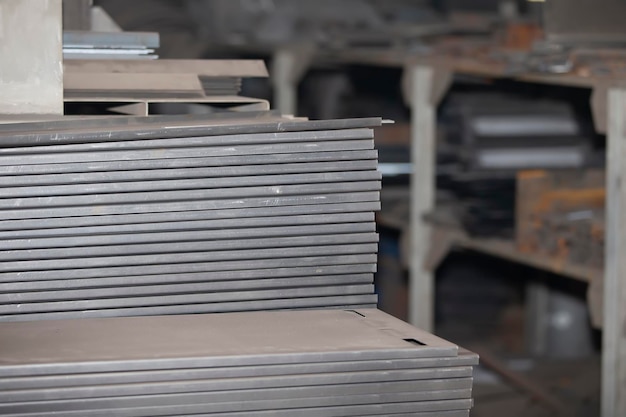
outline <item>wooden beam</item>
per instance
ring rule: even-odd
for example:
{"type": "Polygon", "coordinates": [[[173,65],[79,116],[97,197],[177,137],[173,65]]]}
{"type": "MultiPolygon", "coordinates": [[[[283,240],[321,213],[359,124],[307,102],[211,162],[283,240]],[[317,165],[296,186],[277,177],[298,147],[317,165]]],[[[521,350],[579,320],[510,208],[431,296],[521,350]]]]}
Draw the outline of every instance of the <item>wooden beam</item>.
{"type": "Polygon", "coordinates": [[[607,185],[605,255],[603,348],[602,371],[602,417],[626,416],[626,239],[626,89],[616,88],[609,90],[608,98],[607,139],[607,185]]]}
{"type": "Polygon", "coordinates": [[[434,209],[435,183],[436,117],[436,108],[450,81],[450,73],[427,66],[410,66],[405,69],[404,79],[405,97],[411,108],[411,157],[412,165],[411,188],[410,229],[411,234],[409,256],[410,273],[409,284],[409,321],[414,325],[427,331],[432,331],[434,323],[434,301],[433,272],[426,267],[430,252],[432,227],[422,219],[434,209]]]}

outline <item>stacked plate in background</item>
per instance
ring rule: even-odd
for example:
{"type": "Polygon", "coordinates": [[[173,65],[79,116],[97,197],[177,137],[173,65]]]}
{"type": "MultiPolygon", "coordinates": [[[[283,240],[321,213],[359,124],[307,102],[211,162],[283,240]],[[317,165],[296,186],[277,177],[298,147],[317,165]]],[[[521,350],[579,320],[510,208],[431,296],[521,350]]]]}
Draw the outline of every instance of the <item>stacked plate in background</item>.
{"type": "Polygon", "coordinates": [[[104,32],[82,31],[71,31],[65,30],[63,33],[63,57],[65,60],[78,59],[121,59],[125,60],[134,59],[156,59],[159,57],[153,53],[160,46],[160,40],[159,33],[155,32],[104,32]]]}
{"type": "Polygon", "coordinates": [[[471,405],[472,368],[477,362],[477,356],[375,309],[352,311],[339,310],[243,313],[0,323],[0,414],[10,416],[167,416],[190,415],[217,416],[329,416],[404,415],[451,417],[468,416],[471,405]]]}

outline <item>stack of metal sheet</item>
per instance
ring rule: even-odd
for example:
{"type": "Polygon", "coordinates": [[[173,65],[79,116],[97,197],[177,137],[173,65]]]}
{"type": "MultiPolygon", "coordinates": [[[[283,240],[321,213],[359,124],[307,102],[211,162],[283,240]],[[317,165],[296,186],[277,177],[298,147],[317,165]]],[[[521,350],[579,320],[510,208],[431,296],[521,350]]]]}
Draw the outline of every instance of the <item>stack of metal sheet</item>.
{"type": "Polygon", "coordinates": [[[8,416],[110,416],[123,417],[196,415],[209,416],[321,416],[412,415],[426,417],[467,417],[471,408],[472,366],[477,364],[478,356],[416,328],[375,309],[349,311],[337,310],[245,313],[92,319],[36,322],[0,323],[0,414],[8,416]]]}
{"type": "Polygon", "coordinates": [[[104,32],[82,31],[66,31],[63,31],[63,56],[64,60],[73,59],[155,59],[159,57],[154,54],[156,48],[158,48],[160,43],[159,34],[156,32],[104,32]]]}
{"type": "Polygon", "coordinates": [[[357,119],[318,121],[288,120],[269,115],[246,118],[223,117],[210,121],[194,118],[139,118],[99,121],[91,120],[2,127],[0,137],[0,321],[198,313],[283,309],[375,306],[373,283],[377,245],[373,212],[379,208],[380,181],[371,127],[381,124],[381,119],[357,119]]]}
{"type": "Polygon", "coordinates": [[[224,96],[231,95],[237,95],[241,92],[242,81],[242,77],[215,77],[199,76],[205,95],[220,95],[224,96]]]}

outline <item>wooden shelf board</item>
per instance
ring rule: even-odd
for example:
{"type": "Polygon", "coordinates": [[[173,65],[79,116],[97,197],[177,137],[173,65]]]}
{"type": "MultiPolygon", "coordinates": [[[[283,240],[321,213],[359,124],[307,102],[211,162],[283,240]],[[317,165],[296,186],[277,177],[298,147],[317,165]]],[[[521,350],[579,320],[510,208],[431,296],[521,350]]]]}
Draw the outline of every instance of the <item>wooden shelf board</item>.
{"type": "Polygon", "coordinates": [[[588,283],[597,278],[602,276],[602,270],[569,263],[562,260],[537,254],[531,254],[520,252],[517,248],[515,242],[512,240],[497,238],[476,238],[467,236],[463,231],[447,228],[437,227],[438,235],[448,239],[451,246],[474,251],[501,258],[568,277],[580,281],[588,283]]]}

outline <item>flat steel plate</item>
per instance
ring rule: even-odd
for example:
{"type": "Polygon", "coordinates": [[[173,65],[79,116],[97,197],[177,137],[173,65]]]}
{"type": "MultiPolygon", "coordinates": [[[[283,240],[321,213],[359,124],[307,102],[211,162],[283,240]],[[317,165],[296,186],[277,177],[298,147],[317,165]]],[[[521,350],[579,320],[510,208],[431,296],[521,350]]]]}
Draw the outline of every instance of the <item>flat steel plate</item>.
{"type": "MultiPolygon", "coordinates": [[[[317,246],[290,246],[289,242],[293,241],[295,245],[306,245],[307,241],[301,242],[295,239],[285,238],[271,248],[254,248],[254,245],[250,246],[234,244],[226,250],[217,250],[207,244],[203,248],[204,252],[165,252],[161,250],[148,254],[109,256],[81,258],[59,258],[40,260],[26,260],[4,261],[0,262],[0,272],[21,272],[82,268],[93,268],[148,265],[241,260],[266,259],[280,257],[306,257],[326,255],[372,254],[376,253],[378,247],[376,243],[361,243],[365,242],[376,242],[376,237],[365,234],[361,240],[350,237],[343,239],[337,236],[327,239],[319,238],[311,238],[309,243],[317,246]]],[[[6,254],[6,258],[10,259],[10,255],[6,254]]]]}
{"type": "Polygon", "coordinates": [[[129,276],[75,279],[62,279],[46,281],[21,281],[9,283],[0,283],[0,293],[19,292],[43,292],[53,290],[57,291],[71,289],[78,289],[164,285],[174,282],[180,285],[198,283],[215,283],[215,285],[229,285],[236,282],[243,284],[248,281],[260,283],[251,285],[261,285],[269,279],[301,279],[305,282],[327,279],[349,280],[361,278],[365,275],[369,277],[376,271],[376,264],[356,264],[354,265],[343,265],[308,267],[257,269],[237,271],[202,272],[174,274],[161,274],[129,276]]]}
{"type": "Polygon", "coordinates": [[[344,161],[268,164],[262,165],[248,164],[243,166],[207,167],[201,165],[193,168],[174,168],[146,170],[137,170],[86,172],[76,175],[76,173],[35,175],[7,176],[0,177],[0,187],[20,187],[67,184],[88,184],[154,180],[177,179],[205,178],[223,178],[285,174],[298,174],[361,171],[377,170],[377,162],[374,158],[369,160],[352,160],[344,161]]]}
{"type": "MultiPolygon", "coordinates": [[[[219,293],[239,291],[276,290],[294,288],[302,288],[367,284],[373,284],[373,274],[349,274],[341,275],[283,278],[272,278],[248,280],[241,280],[187,283],[172,279],[167,284],[132,286],[127,285],[119,286],[99,287],[91,289],[75,289],[67,286],[65,290],[49,291],[18,291],[19,286],[12,287],[4,286],[5,291],[0,292],[0,304],[25,303],[31,302],[81,300],[104,298],[163,295],[172,295],[206,293],[219,293]]],[[[106,280],[102,280],[106,284],[106,280]]]]}
{"type": "MultiPolygon", "coordinates": [[[[446,368],[478,365],[478,356],[472,353],[460,351],[458,357],[382,360],[358,360],[351,362],[329,362],[274,365],[240,366],[209,368],[201,366],[202,360],[193,361],[188,367],[158,370],[76,374],[64,374],[40,376],[0,378],[0,390],[19,390],[49,388],[94,386],[116,384],[130,384],[156,382],[169,382],[190,380],[251,377],[296,375],[322,373],[403,370],[430,368],[446,368]]],[[[363,390],[356,393],[395,392],[458,389],[467,389],[472,387],[472,379],[459,379],[425,380],[380,383],[360,386],[363,390]]],[[[342,390],[347,386],[339,386],[342,390]]]]}
{"type": "Polygon", "coordinates": [[[242,158],[241,165],[246,164],[246,158],[251,155],[285,154],[300,153],[343,151],[370,150],[374,149],[374,143],[372,139],[355,139],[318,142],[284,143],[275,145],[269,144],[240,145],[228,146],[179,148],[111,151],[63,153],[49,154],[43,153],[24,155],[0,155],[0,166],[10,166],[48,164],[66,164],[90,162],[123,161],[158,159],[172,159],[198,157],[231,157],[238,156],[242,158]]]}
{"type": "MultiPolygon", "coordinates": [[[[370,224],[374,222],[374,215],[373,211],[319,214],[302,214],[287,216],[270,216],[264,217],[186,220],[192,213],[183,213],[177,221],[119,224],[114,221],[109,225],[39,229],[29,230],[0,231],[0,242],[7,247],[11,247],[6,242],[14,239],[31,240],[49,239],[55,237],[90,237],[102,235],[109,235],[132,234],[185,231],[193,230],[197,231],[201,230],[205,231],[225,229],[229,229],[235,232],[240,229],[261,228],[272,230],[267,228],[280,228],[294,226],[340,224],[358,224],[360,228],[364,224],[370,224]]],[[[59,241],[54,245],[63,245],[59,241]]]]}
{"type": "Polygon", "coordinates": [[[79,268],[58,270],[24,271],[0,273],[0,282],[4,283],[20,281],[31,281],[109,277],[117,277],[140,276],[152,274],[169,274],[230,271],[247,271],[253,269],[263,269],[305,267],[317,267],[337,265],[375,264],[378,258],[374,252],[367,254],[338,254],[334,251],[317,256],[313,255],[297,256],[286,258],[283,249],[280,255],[273,253],[267,258],[249,260],[221,261],[203,261],[187,263],[178,263],[170,264],[154,263],[146,265],[93,268],[79,268]]]}
{"type": "Polygon", "coordinates": [[[3,376],[40,375],[63,372],[68,369],[73,373],[89,372],[150,369],[162,369],[161,363],[189,358],[205,358],[205,366],[260,365],[311,362],[441,357],[458,356],[458,346],[414,327],[376,309],[355,311],[317,311],[267,312],[102,319],[67,320],[44,323],[40,322],[0,323],[0,371],[3,376]],[[145,363],[145,367],[127,367],[131,364],[145,363]],[[70,352],[63,346],[73,346],[70,352]]]}
{"type": "MultiPolygon", "coordinates": [[[[11,185],[11,181],[19,182],[18,176],[32,176],[44,174],[49,175],[63,175],[69,173],[87,173],[167,169],[204,168],[218,168],[227,169],[238,166],[242,166],[242,156],[227,156],[225,157],[190,157],[174,159],[158,159],[98,162],[78,162],[67,164],[10,165],[0,167],[0,174],[6,177],[2,180],[11,185]]],[[[377,160],[377,150],[342,150],[340,151],[271,154],[261,155],[252,155],[246,156],[244,165],[256,166],[260,167],[264,165],[278,166],[290,163],[306,163],[369,160],[377,160]]]]}
{"type": "Polygon", "coordinates": [[[118,308],[61,312],[36,313],[4,315],[0,315],[0,322],[11,322],[45,320],[54,320],[140,316],[171,315],[180,315],[212,313],[254,312],[276,310],[335,309],[349,309],[372,308],[377,305],[377,296],[373,294],[351,295],[319,297],[261,300],[253,301],[239,301],[223,303],[195,304],[185,304],[162,306],[118,308]]]}
{"type": "Polygon", "coordinates": [[[272,144],[307,142],[340,141],[366,139],[373,139],[373,130],[366,128],[359,129],[348,129],[329,131],[322,130],[310,132],[282,132],[255,134],[243,134],[208,136],[189,136],[176,138],[156,139],[147,139],[113,142],[106,141],[75,144],[36,146],[24,146],[4,147],[0,148],[0,158],[10,155],[23,155],[26,159],[31,155],[40,154],[73,153],[80,152],[121,151],[144,149],[160,149],[166,152],[170,149],[196,147],[211,147],[254,144],[272,144]]]}
{"type": "MultiPolygon", "coordinates": [[[[0,241],[0,251],[10,251],[6,259],[20,251],[43,249],[61,250],[63,248],[83,248],[70,257],[75,257],[82,251],[90,252],[89,247],[96,247],[120,245],[126,247],[129,253],[141,253],[142,251],[133,252],[133,245],[142,244],[185,242],[224,242],[223,249],[227,249],[231,242],[255,239],[262,237],[272,238],[326,235],[352,235],[375,232],[375,222],[345,223],[302,225],[278,225],[269,227],[253,228],[229,228],[223,227],[218,229],[192,228],[168,232],[161,232],[149,230],[149,233],[142,233],[135,231],[118,234],[113,233],[97,235],[92,234],[49,238],[45,237],[22,239],[9,239],[0,241]]],[[[95,253],[96,255],[108,253],[106,249],[95,253]]],[[[200,243],[197,247],[200,251],[202,247],[200,243]]],[[[47,258],[42,254],[41,259],[47,258]]]]}
{"type": "MultiPolygon", "coordinates": [[[[368,416],[402,417],[469,417],[471,411],[467,410],[441,411],[434,412],[402,413],[386,413],[382,410],[374,412],[377,414],[368,414],[368,416]]],[[[169,416],[167,417],[252,417],[266,417],[276,415],[272,412],[262,411],[257,412],[235,413],[219,413],[205,414],[203,413],[190,415],[186,414],[180,415],[180,414],[169,416]]],[[[327,411],[322,408],[314,411],[307,415],[306,417],[333,417],[327,414],[327,411]]],[[[340,417],[362,417],[360,410],[356,410],[356,414],[349,414],[350,412],[346,410],[346,414],[340,417]]],[[[288,416],[288,413],[279,414],[283,411],[279,411],[277,415],[282,416],[288,416]]]]}
{"type": "Polygon", "coordinates": [[[358,284],[356,285],[337,285],[314,287],[283,288],[266,290],[249,290],[229,292],[215,292],[176,294],[166,294],[147,296],[134,296],[127,294],[124,290],[120,290],[119,298],[97,298],[80,300],[37,302],[23,302],[8,304],[0,304],[0,315],[38,313],[64,311],[75,311],[155,306],[204,304],[213,303],[223,304],[233,302],[280,299],[287,300],[292,298],[323,297],[374,294],[374,284],[358,284]]]}
{"type": "Polygon", "coordinates": [[[455,367],[451,368],[431,368],[407,370],[329,373],[323,374],[305,374],[285,376],[252,377],[248,378],[232,378],[129,384],[52,388],[0,391],[0,403],[100,398],[123,396],[159,395],[164,394],[239,390],[310,386],[317,386],[390,382],[468,378],[472,377],[472,367],[455,367]]]}
{"type": "MultiPolygon", "coordinates": [[[[166,194],[161,201],[141,201],[142,195],[131,195],[126,198],[122,195],[105,195],[100,197],[100,203],[91,205],[87,202],[81,207],[48,207],[43,199],[30,202],[44,204],[40,207],[16,209],[13,207],[0,210],[0,216],[6,220],[61,218],[83,216],[124,215],[146,213],[156,213],[204,210],[219,210],[263,207],[308,205],[353,202],[379,201],[380,181],[369,182],[345,183],[299,185],[300,186],[258,187],[248,191],[261,195],[238,195],[233,199],[223,199],[215,195],[213,190],[204,191],[200,190],[178,192],[172,191],[158,194],[166,194]],[[119,201],[117,205],[112,203],[117,199],[126,201],[119,201]],[[195,199],[185,199],[188,194],[195,199]]],[[[154,193],[146,193],[145,197],[149,199],[154,197],[154,193]]],[[[55,204],[62,204],[64,200],[56,200],[55,204]]],[[[8,199],[3,205],[9,206],[8,199]]],[[[242,190],[236,190],[237,195],[242,190]]],[[[76,225],[69,222],[69,226],[76,225]]]]}
{"type": "Polygon", "coordinates": [[[335,130],[375,127],[382,125],[382,118],[347,119],[310,121],[292,120],[260,121],[256,118],[233,120],[224,119],[220,120],[183,120],[164,117],[162,124],[152,123],[122,124],[105,129],[101,126],[81,128],[77,122],[76,128],[69,128],[65,131],[60,130],[48,131],[44,129],[36,131],[15,133],[8,126],[5,133],[0,128],[0,146],[4,147],[27,146],[39,146],[75,143],[108,142],[127,140],[185,137],[284,132],[335,130]]]}
{"type": "MultiPolygon", "coordinates": [[[[114,215],[100,215],[94,212],[92,216],[74,217],[67,217],[61,216],[49,218],[38,218],[18,220],[0,220],[0,231],[11,232],[46,229],[73,228],[99,226],[132,225],[136,224],[169,222],[209,220],[219,221],[226,220],[246,222],[246,218],[324,214],[350,213],[375,211],[380,209],[379,192],[365,192],[347,196],[342,194],[313,196],[304,197],[300,196],[283,199],[256,199],[248,201],[250,207],[212,210],[203,208],[191,211],[184,211],[149,213],[114,215]],[[271,205],[261,206],[262,202],[271,205]],[[257,206],[250,205],[255,202],[257,206]]],[[[3,237],[15,236],[8,233],[3,233],[3,237]]]]}
{"type": "MultiPolygon", "coordinates": [[[[416,413],[387,413],[381,412],[377,414],[368,414],[371,416],[400,417],[468,417],[470,416],[470,410],[456,410],[454,411],[422,412],[416,413]]],[[[166,417],[239,417],[243,415],[240,413],[220,413],[206,414],[202,413],[198,414],[197,413],[192,415],[184,414],[180,414],[168,416],[166,417]]],[[[266,417],[275,415],[271,412],[263,411],[257,412],[247,412],[244,416],[257,417],[266,417]]],[[[306,417],[331,417],[324,414],[324,410],[322,409],[319,414],[312,414],[306,417]]],[[[360,417],[363,415],[358,413],[356,415],[348,414],[342,417],[360,417]]]]}
{"type": "MultiPolygon", "coordinates": [[[[208,413],[266,411],[273,413],[288,412],[290,416],[312,416],[322,412],[329,416],[351,416],[358,412],[362,415],[372,415],[383,411],[388,413],[440,411],[467,410],[472,406],[472,399],[459,399],[453,400],[406,402],[357,405],[335,405],[310,408],[294,408],[291,404],[295,402],[290,400],[276,401],[277,405],[272,409],[272,401],[260,402],[255,402],[253,407],[261,407],[263,403],[266,409],[256,410],[249,410],[247,402],[218,403],[210,404],[165,406],[124,409],[64,411],[62,415],[67,416],[113,417],[150,417],[170,415],[174,412],[179,413],[208,413]]],[[[29,417],[49,416],[51,413],[28,413],[29,417]]],[[[319,404],[332,403],[332,399],[317,398],[319,404]]],[[[5,414],[9,416],[18,416],[21,414],[5,414]]]]}
{"type": "Polygon", "coordinates": [[[198,183],[199,188],[177,189],[155,189],[136,192],[125,192],[123,188],[107,193],[99,193],[79,195],[54,195],[43,197],[23,197],[16,201],[13,197],[0,199],[0,210],[11,210],[18,204],[25,209],[41,207],[49,208],[60,207],[86,206],[87,209],[93,206],[112,204],[119,204],[197,200],[206,200],[284,195],[303,195],[327,193],[346,193],[364,191],[379,191],[381,187],[378,179],[364,180],[356,180],[352,182],[347,176],[342,180],[337,177],[337,181],[300,184],[285,184],[275,183],[275,185],[241,186],[226,188],[208,188],[208,182],[203,180],[192,180],[198,183]]]}
{"type": "Polygon", "coordinates": [[[37,197],[55,197],[66,196],[99,195],[104,194],[158,192],[177,190],[215,189],[228,188],[234,190],[242,189],[246,190],[250,187],[267,186],[279,186],[305,184],[318,184],[365,181],[377,181],[382,179],[381,174],[375,170],[311,173],[302,173],[283,175],[264,175],[235,177],[176,179],[137,181],[78,184],[18,187],[7,187],[3,189],[3,198],[18,198],[26,200],[24,205],[28,206],[28,201],[37,197]]]}
{"type": "Polygon", "coordinates": [[[329,395],[300,397],[296,391],[283,390],[284,392],[268,390],[262,390],[231,392],[196,393],[169,395],[124,397],[112,397],[104,399],[89,399],[69,401],[52,401],[30,402],[15,404],[0,404],[0,414],[40,413],[44,412],[53,413],[84,411],[88,414],[92,412],[101,414],[107,410],[127,409],[131,416],[138,408],[166,407],[196,405],[205,407],[204,411],[208,412],[237,411],[253,411],[338,406],[400,403],[407,402],[422,402],[467,399],[471,398],[471,389],[459,390],[389,393],[374,393],[347,395],[341,395],[329,393],[329,395]],[[238,406],[232,405],[239,402],[238,406]]]}

